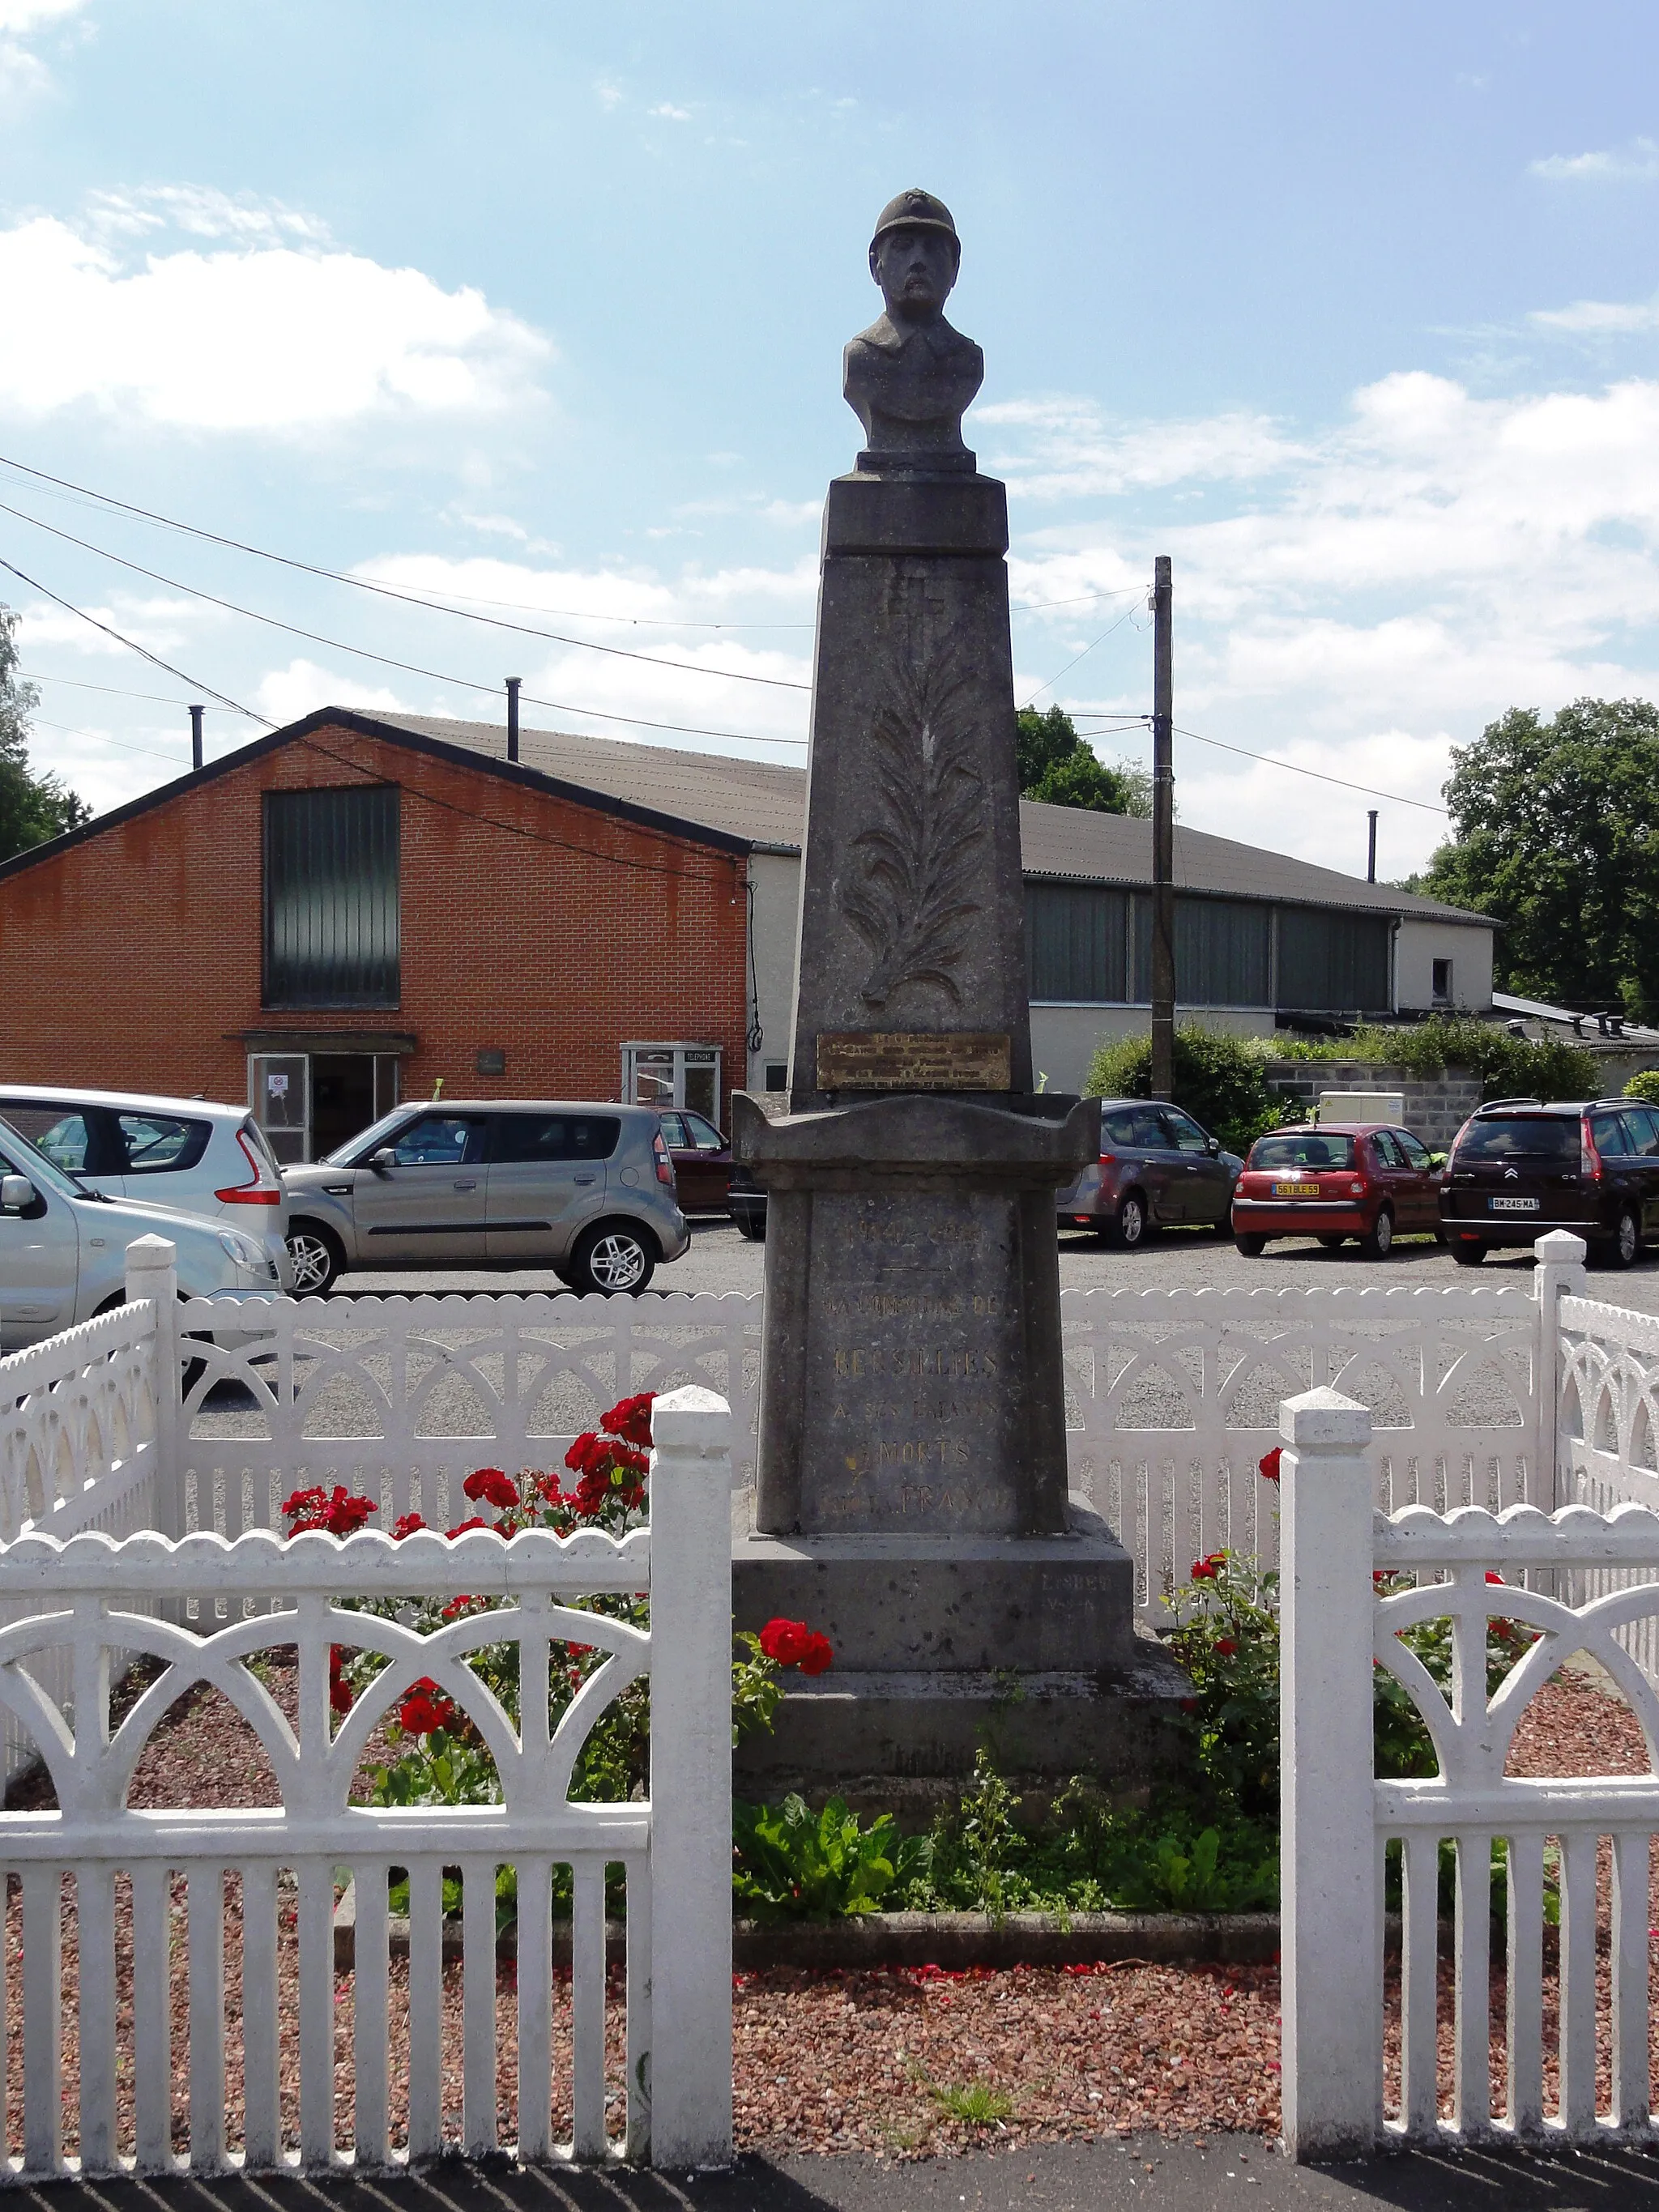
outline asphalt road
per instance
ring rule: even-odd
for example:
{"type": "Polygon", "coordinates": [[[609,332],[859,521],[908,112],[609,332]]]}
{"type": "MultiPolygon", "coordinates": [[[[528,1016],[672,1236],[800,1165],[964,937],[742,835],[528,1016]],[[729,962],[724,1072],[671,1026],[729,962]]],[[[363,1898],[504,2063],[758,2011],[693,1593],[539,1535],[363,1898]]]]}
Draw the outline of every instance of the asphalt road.
{"type": "MultiPolygon", "coordinates": [[[[1167,1232],[1132,1255],[1103,1247],[1092,1236],[1067,1231],[1059,1235],[1062,1288],[1140,1288],[1374,1285],[1437,1288],[1483,1282],[1529,1282],[1534,1268],[1529,1250],[1489,1257],[1480,1271],[1460,1268],[1431,1238],[1401,1239],[1384,1261],[1365,1262],[1352,1244],[1329,1254],[1310,1240],[1272,1245],[1259,1259],[1244,1260],[1228,1237],[1182,1229],[1167,1232]]],[[[763,1286],[764,1247],[745,1242],[728,1220],[710,1218],[695,1221],[692,1248],[681,1261],[657,1271],[653,1291],[758,1291],[763,1286]]],[[[398,1273],[359,1273],[340,1279],[344,1291],[562,1291],[564,1286],[551,1273],[459,1269],[398,1273]]],[[[1659,1255],[1624,1271],[1591,1265],[1589,1276],[1589,1295],[1613,1304],[1659,1314],[1659,1255]]]]}
{"type": "Polygon", "coordinates": [[[726,2172],[658,2175],[615,2166],[601,2172],[516,2169],[504,2159],[481,2165],[447,2160],[410,2176],[226,2179],[51,2185],[30,2192],[35,2204],[77,2212],[1218,2212],[1241,2206],[1260,2212],[1359,2212],[1367,2206],[1399,2212],[1626,2212],[1659,2206],[1659,2162],[1635,2153],[1599,2152],[1549,2159],[1506,2155],[1396,2155],[1329,2169],[1293,2168],[1255,2137],[1210,2137],[1200,2145],[1151,2139],[1045,2145],[902,2164],[868,2158],[743,2158],[726,2172]]]}

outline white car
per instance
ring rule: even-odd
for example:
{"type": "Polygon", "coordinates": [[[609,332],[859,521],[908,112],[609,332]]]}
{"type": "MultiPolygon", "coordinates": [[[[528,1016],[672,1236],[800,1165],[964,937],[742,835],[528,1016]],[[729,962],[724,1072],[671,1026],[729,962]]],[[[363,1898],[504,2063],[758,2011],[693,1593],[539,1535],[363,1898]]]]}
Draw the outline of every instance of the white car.
{"type": "Polygon", "coordinates": [[[83,1188],[204,1217],[220,1216],[262,1244],[277,1265],[283,1289],[293,1287],[287,1249],[289,1205],[282,1175],[264,1133],[247,1109],[207,1101],[34,1083],[0,1083],[0,1115],[83,1188]]]}
{"type": "Polygon", "coordinates": [[[0,1119],[0,1354],[15,1352],[125,1302],[125,1247],[139,1237],[159,1234],[175,1244],[179,1291],[185,1297],[227,1294],[269,1298],[281,1290],[277,1264],[260,1241],[221,1221],[87,1190],[0,1119]]]}

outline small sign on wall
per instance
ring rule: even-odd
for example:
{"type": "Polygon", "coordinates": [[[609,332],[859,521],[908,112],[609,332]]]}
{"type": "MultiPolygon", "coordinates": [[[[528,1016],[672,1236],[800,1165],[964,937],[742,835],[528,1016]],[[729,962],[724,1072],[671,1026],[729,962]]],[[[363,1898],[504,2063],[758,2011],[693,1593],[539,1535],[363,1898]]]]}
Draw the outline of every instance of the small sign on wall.
{"type": "Polygon", "coordinates": [[[483,1076],[500,1076],[505,1073],[506,1057],[504,1049],[500,1048],[480,1048],[476,1056],[475,1066],[476,1073],[483,1076]]]}
{"type": "Polygon", "coordinates": [[[267,1091],[271,1097],[283,1097],[288,1094],[289,1077],[285,1072],[271,1072],[267,1074],[267,1091]]]}

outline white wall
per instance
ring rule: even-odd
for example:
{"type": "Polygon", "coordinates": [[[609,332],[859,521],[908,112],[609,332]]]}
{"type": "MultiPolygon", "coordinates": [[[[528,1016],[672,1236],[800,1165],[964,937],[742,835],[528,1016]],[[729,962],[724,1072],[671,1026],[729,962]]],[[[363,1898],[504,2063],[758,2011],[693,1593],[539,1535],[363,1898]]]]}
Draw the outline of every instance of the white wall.
{"type": "Polygon", "coordinates": [[[759,1050],[750,1054],[746,1086],[755,1091],[763,1088],[766,1064],[788,1061],[791,1046],[800,872],[799,855],[753,853],[750,859],[750,878],[753,887],[752,938],[756,997],[763,1037],[759,1050]]]}
{"type": "Polygon", "coordinates": [[[1457,1008],[1484,1012],[1492,1003],[1493,933],[1492,927],[1408,918],[1400,925],[1395,951],[1395,1007],[1424,1010],[1432,1006],[1432,962],[1449,957],[1453,963],[1453,1001],[1457,1008]]]}
{"type": "MultiPolygon", "coordinates": [[[[1081,1093],[1094,1051],[1103,1041],[1150,1034],[1150,1010],[1146,1007],[1033,1003],[1030,1011],[1034,1081],[1047,1074],[1048,1091],[1081,1093]]],[[[1177,1006],[1178,1023],[1194,1023],[1216,1033],[1237,1036],[1272,1036],[1275,1030],[1272,1012],[1177,1006]]]]}

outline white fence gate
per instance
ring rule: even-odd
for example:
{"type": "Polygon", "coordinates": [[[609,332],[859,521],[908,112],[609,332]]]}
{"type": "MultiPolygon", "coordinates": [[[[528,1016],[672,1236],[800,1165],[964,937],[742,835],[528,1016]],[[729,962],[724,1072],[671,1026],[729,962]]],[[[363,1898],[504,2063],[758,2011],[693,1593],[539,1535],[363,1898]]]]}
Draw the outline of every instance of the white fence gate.
{"type": "Polygon", "coordinates": [[[516,2046],[517,2154],[553,2155],[553,1871],[572,1875],[571,2155],[592,2160],[623,2148],[665,2166],[724,2163],[731,2148],[729,1410],[712,1393],[687,1389],[655,1404],[651,1527],[617,1541],[598,1534],[438,1536],[164,1536],[25,1535],[0,1552],[0,1702],[40,1747],[58,1809],[0,1813],[0,1875],[21,1890],[21,1967],[9,1926],[3,1954],[5,2041],[21,2040],[22,2112],[4,2113],[0,2175],[39,2181],[65,2172],[65,2112],[82,2173],[326,2166],[348,2158],[368,2168],[437,2153],[445,2140],[445,1874],[460,1875],[459,2145],[473,2156],[496,2150],[503,2042],[516,2046]],[[277,1809],[131,1809],[127,1789],[147,1740],[182,1691],[201,1682],[221,1692],[258,1735],[282,1794],[277,1809]],[[350,1800],[352,1778],[376,1724],[426,1675],[474,1722],[495,1762],[501,1803],[379,1808],[350,1800]],[[573,1803],[568,1795],[574,1756],[609,1701],[644,1673],[653,1693],[649,1800],[573,1803]],[[333,1921],[337,1883],[350,1876],[356,1891],[349,2142],[339,2141],[333,1921]],[[626,1885],[625,2065],[606,2087],[605,1880],[618,1867],[626,1885]],[[373,1596],[498,1595],[508,1609],[461,1618],[431,1634],[332,1602],[339,1593],[373,1596]],[[549,1656],[573,1640],[609,1653],[549,1735],[549,1656]],[[516,1992],[506,2028],[498,2019],[497,1869],[517,1874],[516,1992]],[[332,1644],[382,1653],[388,1662],[335,1726],[328,1692],[332,1644]],[[519,1729],[466,1660],[482,1644],[517,1643],[521,1686],[519,1729]],[[163,1667],[112,1732],[109,1708],[112,1652],[148,1653],[163,1667]],[[195,1595],[229,1617],[206,1635],[131,1610],[135,1592],[163,1602],[195,1595]],[[387,1884],[407,1872],[409,1966],[393,2005],[388,1963],[387,1884]],[[649,1592],[649,1632],[556,1601],[596,1591],[649,1592]],[[291,1724],[257,1667],[272,1649],[296,1652],[298,1718],[291,1724]],[[75,1952],[78,2064],[65,2079],[60,2002],[67,1924],[75,1952]],[[393,2045],[406,2085],[407,2124],[395,2149],[389,2119],[393,2045]],[[68,1697],[53,1695],[39,1663],[47,1652],[67,1655],[68,1697]],[[187,2119],[174,2111],[174,2070],[188,2073],[187,2119]],[[184,1990],[188,2028],[174,2036],[175,2001],[184,1990]],[[228,2051],[241,2087],[228,2098],[228,2051]]]}
{"type": "Polygon", "coordinates": [[[1659,1695],[1626,1645],[1632,1626],[1648,1636],[1659,1606],[1659,1516],[1640,1504],[1559,1510],[1407,1507],[1389,1517],[1375,1515],[1370,1416],[1328,1390],[1289,1401],[1284,1409],[1282,1681],[1284,2125],[1291,2154],[1304,2159],[1361,2155],[1389,2136],[1408,2142],[1654,2139],[1650,2081],[1650,1862],[1659,1820],[1659,1775],[1522,1779],[1504,1775],[1506,1753],[1529,1701],[1562,1663],[1581,1651],[1601,1662],[1642,1722],[1651,1758],[1659,1743],[1659,1695]],[[1376,1780],[1371,1724],[1374,1662],[1405,1686],[1430,1731],[1440,1771],[1428,1779],[1376,1780]],[[1399,1844],[1403,1875],[1398,2096],[1384,2109],[1383,1872],[1389,1844],[1399,1844]],[[1491,2063],[1493,1842],[1501,1840],[1506,2017],[1497,2100],[1491,2063]],[[1449,1701],[1397,1632],[1441,1618],[1452,1628],[1452,1693],[1449,1701]],[[1539,1632],[1489,1701],[1486,1644],[1493,1616],[1539,1632]],[[1456,1849],[1451,1989],[1440,1984],[1439,1869],[1442,1843],[1456,1849]],[[1598,2012],[1606,2012],[1610,2103],[1597,2113],[1598,2012]],[[1449,1999],[1451,2116],[1442,2119],[1440,2033],[1449,1999]],[[1378,1596],[1375,1573],[1414,1576],[1416,1586],[1378,1596]],[[1559,1935],[1547,1929],[1547,1863],[1559,1909],[1559,1935]],[[1598,1913],[1611,1923],[1605,1972],[1598,1955],[1598,1913]]]}

